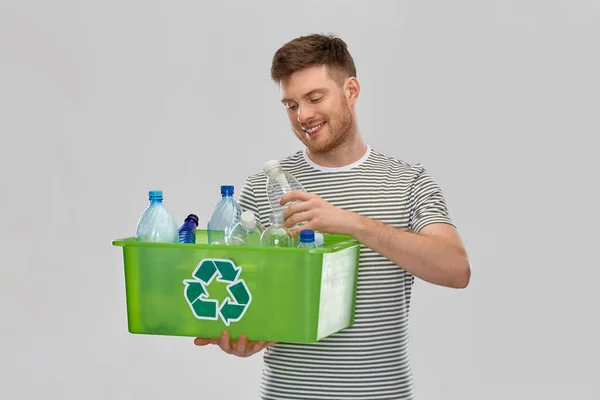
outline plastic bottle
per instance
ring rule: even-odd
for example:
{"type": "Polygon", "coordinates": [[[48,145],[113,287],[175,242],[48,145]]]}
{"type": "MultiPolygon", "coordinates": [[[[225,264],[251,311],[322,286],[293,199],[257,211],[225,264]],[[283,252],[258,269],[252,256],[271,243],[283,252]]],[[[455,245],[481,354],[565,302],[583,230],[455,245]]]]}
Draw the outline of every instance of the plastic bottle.
{"type": "Polygon", "coordinates": [[[282,168],[278,160],[270,160],[263,165],[263,171],[267,177],[266,189],[269,202],[274,213],[278,213],[283,212],[287,205],[281,206],[280,203],[281,197],[285,194],[293,190],[306,191],[296,178],[282,168]]]}
{"type": "Polygon", "coordinates": [[[260,238],[265,229],[256,219],[254,213],[251,211],[247,210],[242,212],[240,218],[240,222],[235,225],[227,239],[227,244],[232,245],[237,245],[260,246],[260,238]]]}
{"type": "Polygon", "coordinates": [[[264,247],[292,247],[293,241],[290,231],[283,225],[283,213],[272,213],[269,218],[270,222],[270,226],[265,229],[260,238],[260,245],[264,247]]]}
{"type": "Polygon", "coordinates": [[[301,248],[315,248],[317,247],[315,243],[315,232],[312,230],[302,230],[300,233],[300,244],[296,247],[301,248]]]}
{"type": "Polygon", "coordinates": [[[318,247],[323,247],[324,245],[324,237],[323,233],[319,232],[314,232],[314,242],[317,248],[318,247]]]}
{"type": "Polygon", "coordinates": [[[234,226],[239,222],[242,209],[235,199],[233,197],[234,191],[234,187],[229,185],[221,185],[221,200],[215,207],[210,216],[207,227],[208,244],[226,244],[226,238],[231,232],[234,226]]]}
{"type": "Polygon", "coordinates": [[[179,229],[179,243],[188,243],[195,244],[196,240],[196,231],[199,221],[198,217],[194,214],[189,214],[185,220],[183,224],[179,229]]]}
{"type": "Polygon", "coordinates": [[[136,240],[144,242],[153,242],[178,243],[178,227],[176,222],[163,203],[163,194],[162,190],[153,190],[149,192],[149,199],[150,203],[139,219],[136,230],[136,240]]]}

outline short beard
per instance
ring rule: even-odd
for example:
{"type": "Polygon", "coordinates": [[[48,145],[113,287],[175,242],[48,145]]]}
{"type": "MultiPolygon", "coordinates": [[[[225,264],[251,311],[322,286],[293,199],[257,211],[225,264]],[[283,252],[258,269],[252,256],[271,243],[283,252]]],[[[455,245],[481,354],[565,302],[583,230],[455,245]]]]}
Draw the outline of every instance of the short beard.
{"type": "Polygon", "coordinates": [[[311,153],[320,154],[326,154],[338,149],[348,142],[352,140],[356,130],[356,125],[351,108],[347,104],[345,99],[342,94],[341,102],[347,107],[342,111],[329,120],[333,120],[337,121],[336,126],[332,126],[327,120],[328,127],[331,131],[331,141],[325,142],[319,149],[313,149],[305,142],[307,135],[300,127],[298,133],[292,125],[292,130],[295,134],[308,149],[311,153]]]}

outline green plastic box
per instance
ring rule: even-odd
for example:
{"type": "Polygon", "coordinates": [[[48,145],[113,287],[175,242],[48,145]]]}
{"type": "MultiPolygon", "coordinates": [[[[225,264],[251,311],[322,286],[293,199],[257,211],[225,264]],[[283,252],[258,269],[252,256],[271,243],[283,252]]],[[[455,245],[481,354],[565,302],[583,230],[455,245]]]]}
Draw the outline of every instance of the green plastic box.
{"type": "Polygon", "coordinates": [[[232,339],[244,334],[251,340],[306,343],[315,342],[353,324],[356,298],[356,287],[360,244],[349,236],[324,234],[324,247],[314,249],[241,246],[207,245],[207,231],[198,229],[195,244],[137,242],[134,237],[112,241],[113,245],[123,247],[128,325],[130,333],[217,338],[226,329],[232,339]]]}

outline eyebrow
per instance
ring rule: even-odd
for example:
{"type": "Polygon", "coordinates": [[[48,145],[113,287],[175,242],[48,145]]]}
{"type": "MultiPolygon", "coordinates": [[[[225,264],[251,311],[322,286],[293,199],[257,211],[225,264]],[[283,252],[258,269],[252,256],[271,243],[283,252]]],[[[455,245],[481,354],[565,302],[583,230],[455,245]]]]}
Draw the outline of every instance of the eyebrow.
{"type": "MultiPolygon", "coordinates": [[[[312,90],[304,95],[302,97],[306,98],[317,92],[325,92],[328,90],[325,88],[318,88],[313,90],[312,90]]],[[[292,99],[286,98],[285,98],[281,100],[281,103],[293,102],[297,101],[292,99]]]]}

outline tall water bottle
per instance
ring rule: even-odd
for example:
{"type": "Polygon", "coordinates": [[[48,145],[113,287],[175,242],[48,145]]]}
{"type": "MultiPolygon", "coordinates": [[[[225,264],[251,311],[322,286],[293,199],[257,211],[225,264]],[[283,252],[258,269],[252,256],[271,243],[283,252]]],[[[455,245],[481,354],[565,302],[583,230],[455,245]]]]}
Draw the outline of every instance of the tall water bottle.
{"type": "Polygon", "coordinates": [[[293,241],[290,231],[283,225],[284,220],[283,217],[283,213],[272,213],[269,218],[270,225],[262,234],[260,240],[260,245],[263,247],[292,247],[293,241]]]}
{"type": "Polygon", "coordinates": [[[246,210],[240,215],[240,221],[233,229],[227,240],[227,244],[232,245],[260,246],[260,238],[265,229],[262,224],[256,220],[254,213],[252,211],[246,210]]]}
{"type": "Polygon", "coordinates": [[[136,240],[144,242],[153,242],[178,243],[178,227],[176,222],[163,203],[163,192],[160,190],[149,191],[149,198],[150,204],[143,213],[138,222],[136,232],[136,240]]]}
{"type": "Polygon", "coordinates": [[[194,214],[189,214],[184,221],[183,225],[179,229],[179,243],[188,243],[195,244],[196,240],[196,230],[199,223],[198,217],[194,214]]]}
{"type": "Polygon", "coordinates": [[[281,167],[279,161],[275,160],[270,160],[263,165],[263,171],[267,177],[266,191],[267,191],[268,200],[274,213],[278,213],[283,212],[287,205],[281,206],[280,203],[281,197],[285,194],[293,190],[306,191],[295,177],[281,167]]]}
{"type": "Polygon", "coordinates": [[[233,196],[234,192],[234,187],[229,185],[223,185],[221,188],[221,200],[216,206],[211,214],[207,225],[208,241],[209,244],[227,244],[226,241],[234,226],[239,222],[242,209],[233,196]]]}
{"type": "Polygon", "coordinates": [[[317,246],[315,243],[315,232],[312,230],[302,230],[300,233],[300,244],[296,247],[301,248],[316,248],[317,246]]]}

